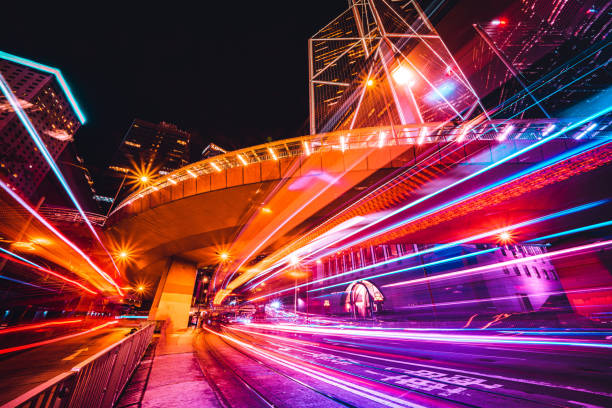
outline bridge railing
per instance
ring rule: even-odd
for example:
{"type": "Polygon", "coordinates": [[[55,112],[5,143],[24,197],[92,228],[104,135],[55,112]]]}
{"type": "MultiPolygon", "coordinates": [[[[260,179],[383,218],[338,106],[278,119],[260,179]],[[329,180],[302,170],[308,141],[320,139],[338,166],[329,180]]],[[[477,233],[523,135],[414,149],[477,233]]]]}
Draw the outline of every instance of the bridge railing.
{"type": "MultiPolygon", "coordinates": [[[[333,150],[344,151],[355,149],[380,148],[388,146],[416,145],[434,143],[448,143],[453,141],[466,142],[473,140],[485,140],[492,141],[499,139],[500,135],[509,140],[538,140],[553,129],[559,130],[571,122],[567,120],[549,119],[501,120],[484,121],[473,125],[464,123],[458,124],[442,122],[356,129],[304,136],[267,143],[222,154],[186,166],[157,179],[150,185],[130,195],[113,210],[112,215],[133,202],[145,196],[174,185],[182,181],[202,175],[221,172],[228,169],[266,161],[309,155],[333,150]]],[[[593,131],[587,138],[596,137],[599,132],[593,131]]]]}
{"type": "Polygon", "coordinates": [[[51,407],[55,408],[74,407],[110,407],[114,405],[134,370],[139,363],[151,340],[155,327],[155,323],[151,322],[142,329],[75,366],[72,370],[61,374],[0,407],[0,408],[51,407]]]}

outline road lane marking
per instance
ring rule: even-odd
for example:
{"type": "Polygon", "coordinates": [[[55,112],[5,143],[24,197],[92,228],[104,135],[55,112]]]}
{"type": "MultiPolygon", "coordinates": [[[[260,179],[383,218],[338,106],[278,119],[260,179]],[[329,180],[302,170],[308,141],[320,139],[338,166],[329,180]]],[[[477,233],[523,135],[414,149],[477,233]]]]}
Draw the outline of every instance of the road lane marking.
{"type": "Polygon", "coordinates": [[[77,357],[77,356],[83,352],[87,351],[89,349],[86,347],[84,347],[77,350],[77,351],[70,355],[62,359],[64,361],[68,361],[72,360],[77,357]]]}
{"type": "MultiPolygon", "coordinates": [[[[385,361],[433,369],[456,372],[464,374],[474,375],[491,378],[499,380],[541,386],[546,387],[563,389],[608,397],[612,397],[612,393],[585,389],[580,387],[576,387],[569,385],[556,384],[545,381],[532,380],[525,378],[519,378],[485,373],[475,372],[474,371],[443,367],[439,367],[431,365],[390,359],[338,350],[332,350],[334,352],[345,354],[354,355],[359,357],[385,361]]],[[[318,346],[314,346],[326,350],[330,350],[329,348],[318,346]]]]}

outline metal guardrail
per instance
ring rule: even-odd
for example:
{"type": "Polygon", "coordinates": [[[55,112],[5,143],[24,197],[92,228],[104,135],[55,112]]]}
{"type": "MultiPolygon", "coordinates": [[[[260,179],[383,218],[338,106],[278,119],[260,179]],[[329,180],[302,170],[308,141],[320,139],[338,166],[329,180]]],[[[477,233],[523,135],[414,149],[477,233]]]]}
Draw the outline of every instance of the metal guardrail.
{"type": "Polygon", "coordinates": [[[82,362],[67,372],[63,373],[31,390],[0,407],[5,408],[27,407],[32,408],[61,408],[68,407],[101,408],[112,407],[119,397],[128,380],[139,363],[147,347],[151,341],[155,327],[155,323],[151,323],[140,330],[82,362]]]}

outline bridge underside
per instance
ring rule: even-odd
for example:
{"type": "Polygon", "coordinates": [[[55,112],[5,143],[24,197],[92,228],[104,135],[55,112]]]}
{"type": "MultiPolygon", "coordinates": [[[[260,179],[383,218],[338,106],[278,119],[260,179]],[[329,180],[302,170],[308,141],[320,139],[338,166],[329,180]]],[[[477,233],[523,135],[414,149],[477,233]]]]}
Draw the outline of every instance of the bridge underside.
{"type": "MultiPolygon", "coordinates": [[[[509,141],[503,144],[492,141],[475,141],[449,151],[450,144],[433,144],[421,146],[391,146],[379,149],[332,151],[232,168],[216,173],[181,181],[169,191],[160,191],[137,200],[114,216],[106,235],[114,244],[129,249],[133,259],[125,266],[132,281],[160,282],[151,313],[159,317],[170,304],[183,304],[174,326],[186,326],[193,287],[196,266],[220,264],[219,253],[231,254],[225,268],[220,268],[214,282],[216,289],[233,278],[235,288],[254,273],[250,261],[261,255],[270,257],[353,203],[352,209],[372,214],[396,208],[477,171],[534,141],[509,141]],[[372,193],[374,187],[392,178],[401,181],[390,188],[372,193]]],[[[610,177],[610,166],[587,166],[580,172],[580,163],[565,163],[565,167],[540,170],[533,179],[524,178],[507,188],[486,188],[490,184],[578,146],[572,140],[554,140],[495,168],[463,184],[461,194],[484,188],[474,199],[463,200],[428,219],[428,223],[416,222],[384,236],[384,241],[407,240],[416,243],[443,243],[471,234],[511,224],[565,208],[572,203],[606,198],[609,193],[588,186],[597,186],[589,178],[610,177]],[[565,182],[564,174],[575,175],[572,190],[565,182]]],[[[456,199],[459,193],[451,190],[388,220],[389,224],[456,199]]],[[[533,226],[543,232],[554,227],[554,221],[533,226]]],[[[589,218],[588,212],[579,216],[589,218]]]]}

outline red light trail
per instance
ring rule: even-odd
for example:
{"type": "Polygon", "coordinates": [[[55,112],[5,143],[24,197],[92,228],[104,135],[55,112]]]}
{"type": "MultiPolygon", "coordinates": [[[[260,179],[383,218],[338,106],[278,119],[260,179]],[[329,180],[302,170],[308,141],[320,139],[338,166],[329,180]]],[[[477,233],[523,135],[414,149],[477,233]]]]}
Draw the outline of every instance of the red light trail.
{"type": "Polygon", "coordinates": [[[81,332],[69,335],[62,336],[55,338],[37,342],[19,346],[4,349],[0,349],[0,355],[18,351],[26,350],[32,348],[41,346],[53,343],[72,338],[86,334],[91,333],[100,329],[117,324],[118,323],[117,319],[81,332]]]}
{"type": "Polygon", "coordinates": [[[11,327],[0,331],[0,335],[5,334],[23,331],[33,330],[52,326],[56,326],[75,323],[82,322],[84,319],[75,319],[77,320],[72,320],[56,321],[48,322],[37,324],[24,325],[15,327],[11,327]]]}
{"type": "Polygon", "coordinates": [[[35,210],[29,205],[17,194],[9,187],[4,182],[0,181],[0,187],[4,190],[33,216],[55,235],[74,250],[85,259],[86,262],[108,282],[116,289],[119,295],[123,295],[120,286],[107,274],[103,271],[75,244],[63,235],[35,210]]]}

